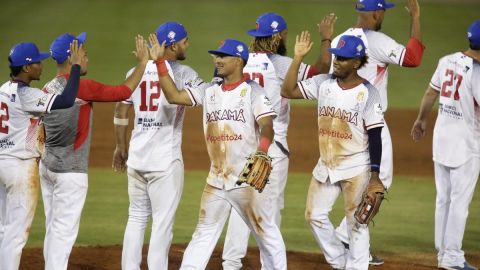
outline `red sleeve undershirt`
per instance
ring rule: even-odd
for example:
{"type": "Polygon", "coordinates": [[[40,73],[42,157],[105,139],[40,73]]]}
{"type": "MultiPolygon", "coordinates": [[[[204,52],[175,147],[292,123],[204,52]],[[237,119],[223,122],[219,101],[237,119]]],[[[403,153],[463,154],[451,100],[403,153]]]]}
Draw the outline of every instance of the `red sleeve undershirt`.
{"type": "Polygon", "coordinates": [[[117,85],[115,86],[102,84],[93,80],[85,79],[80,81],[80,84],[77,96],[79,98],[86,101],[112,102],[117,101],[121,101],[129,98],[132,93],[131,89],[125,85],[117,85]]]}
{"type": "Polygon", "coordinates": [[[418,67],[421,63],[425,46],[418,40],[414,38],[410,38],[406,47],[406,50],[405,55],[403,61],[401,65],[405,67],[418,67]]]}
{"type": "Polygon", "coordinates": [[[307,74],[307,78],[310,78],[314,76],[319,74],[319,73],[314,66],[310,66],[309,70],[307,74]]]}

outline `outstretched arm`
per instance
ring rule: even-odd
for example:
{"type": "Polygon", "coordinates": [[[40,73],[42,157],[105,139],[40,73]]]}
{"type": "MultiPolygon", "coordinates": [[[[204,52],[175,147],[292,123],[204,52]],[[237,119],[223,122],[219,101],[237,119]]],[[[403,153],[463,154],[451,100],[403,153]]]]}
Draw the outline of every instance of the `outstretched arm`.
{"type": "Polygon", "coordinates": [[[410,67],[416,67],[420,65],[423,57],[423,52],[425,48],[422,43],[420,21],[420,9],[419,5],[418,0],[408,0],[406,8],[411,18],[410,39],[407,44],[404,59],[401,66],[410,67]]]}
{"type": "Polygon", "coordinates": [[[116,147],[114,151],[112,164],[112,168],[116,171],[123,171],[127,168],[126,163],[128,156],[127,136],[128,124],[128,112],[131,107],[131,105],[118,102],[115,109],[114,118],[115,135],[116,147]]]}
{"type": "Polygon", "coordinates": [[[318,28],[321,40],[320,54],[315,64],[315,68],[318,73],[326,74],[329,71],[331,63],[331,53],[327,50],[331,47],[332,37],[333,37],[334,25],[338,17],[333,13],[329,13],[331,14],[325,16],[322,21],[318,24],[318,28]]]}
{"type": "Polygon", "coordinates": [[[188,94],[185,90],[179,90],[170,76],[169,76],[167,67],[165,61],[167,61],[163,58],[165,50],[165,41],[160,45],[157,38],[156,34],[150,34],[149,38],[150,46],[150,55],[156,62],[158,72],[159,82],[161,88],[167,100],[171,104],[178,104],[183,105],[192,106],[193,104],[188,94]]]}
{"type": "Polygon", "coordinates": [[[293,60],[288,70],[283,83],[281,91],[281,96],[291,99],[302,99],[304,98],[297,84],[298,78],[298,72],[303,59],[311,49],[313,44],[310,39],[310,33],[307,31],[302,31],[301,35],[296,37],[295,50],[294,48],[295,54],[293,60]]]}
{"type": "Polygon", "coordinates": [[[419,113],[411,131],[411,135],[414,141],[417,142],[425,136],[426,132],[427,118],[439,94],[440,93],[429,86],[426,91],[423,97],[419,113]]]}

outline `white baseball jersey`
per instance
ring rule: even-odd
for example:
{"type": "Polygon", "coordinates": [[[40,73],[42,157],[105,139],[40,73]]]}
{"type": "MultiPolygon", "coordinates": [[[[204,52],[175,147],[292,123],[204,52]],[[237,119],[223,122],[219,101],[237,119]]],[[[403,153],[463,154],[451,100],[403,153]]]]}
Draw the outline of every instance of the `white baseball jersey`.
{"type": "Polygon", "coordinates": [[[335,78],[329,75],[322,74],[298,83],[302,94],[305,99],[318,100],[318,126],[320,157],[313,173],[314,178],[324,183],[329,176],[331,183],[356,176],[369,169],[370,159],[368,149],[368,135],[366,131],[373,128],[383,127],[384,121],[379,92],[367,81],[351,89],[342,89],[335,78]]]}
{"type": "Polygon", "coordinates": [[[480,156],[478,125],[480,114],[478,107],[480,100],[480,79],[479,64],[474,62],[474,60],[460,52],[445,56],[440,59],[436,70],[431,80],[430,85],[432,88],[440,92],[438,114],[434,129],[433,140],[433,160],[445,166],[452,167],[458,167],[471,159],[473,154],[475,156],[480,156]]]}
{"type": "MultiPolygon", "coordinates": [[[[388,72],[388,65],[391,64],[402,65],[405,54],[405,46],[398,43],[390,37],[383,33],[375,31],[359,28],[349,28],[343,33],[334,38],[331,45],[332,48],[336,47],[341,36],[346,35],[352,35],[361,38],[365,45],[368,58],[368,63],[358,71],[359,75],[371,83],[380,92],[381,103],[384,113],[387,109],[388,103],[387,94],[388,72]]],[[[330,72],[331,73],[333,69],[333,60],[330,72]]]]}
{"type": "MultiPolygon", "coordinates": [[[[255,81],[264,88],[265,94],[272,104],[272,106],[278,116],[273,121],[275,136],[274,140],[280,142],[288,151],[287,138],[287,132],[290,118],[289,115],[290,108],[289,99],[283,98],[280,94],[282,85],[289,67],[293,59],[276,54],[258,53],[250,53],[247,65],[243,68],[244,73],[248,74],[250,79],[255,81]]],[[[302,63],[299,69],[298,78],[299,81],[307,79],[310,68],[310,66],[302,63]]]]}
{"type": "MultiPolygon", "coordinates": [[[[167,170],[173,161],[177,159],[182,160],[181,146],[182,134],[182,129],[184,117],[184,106],[169,104],[162,92],[159,86],[157,68],[153,61],[149,61],[146,67],[144,74],[140,83],[131,96],[125,103],[133,105],[135,113],[134,123],[129,148],[129,155],[127,163],[128,167],[142,171],[162,171],[167,170]]],[[[179,64],[175,62],[166,62],[170,77],[174,80],[178,89],[183,89],[189,81],[198,79],[198,75],[194,70],[187,66],[179,64]]],[[[134,70],[132,69],[127,76],[134,70]]]]}
{"type": "Polygon", "coordinates": [[[203,108],[203,122],[205,139],[211,163],[211,168],[206,182],[215,187],[228,190],[238,187],[245,187],[245,182],[241,186],[235,185],[248,157],[257,150],[258,143],[260,136],[257,121],[263,117],[276,115],[269,100],[264,94],[263,90],[256,82],[247,79],[231,89],[224,90],[224,85],[205,83],[198,81],[186,88],[194,107],[202,104],[203,108]]]}
{"type": "Polygon", "coordinates": [[[40,153],[38,149],[39,145],[39,140],[44,137],[39,135],[38,128],[41,124],[41,114],[50,112],[51,107],[55,99],[56,95],[43,92],[40,89],[32,88],[20,82],[8,81],[1,86],[0,91],[0,158],[13,158],[26,159],[39,157],[40,153]]]}

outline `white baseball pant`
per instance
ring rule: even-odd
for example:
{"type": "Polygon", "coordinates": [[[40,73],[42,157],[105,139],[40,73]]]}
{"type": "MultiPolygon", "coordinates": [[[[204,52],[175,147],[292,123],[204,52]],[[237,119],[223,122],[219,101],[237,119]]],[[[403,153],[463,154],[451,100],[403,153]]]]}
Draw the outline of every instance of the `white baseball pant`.
{"type": "Polygon", "coordinates": [[[0,269],[5,270],[15,270],[19,269],[20,261],[23,248],[26,244],[38,201],[39,182],[38,167],[38,162],[36,158],[24,160],[14,158],[10,159],[0,159],[0,218],[4,232],[2,238],[0,238],[0,269]]]}
{"type": "Polygon", "coordinates": [[[147,260],[149,269],[168,270],[168,256],[169,250],[173,236],[173,226],[175,214],[177,208],[182,194],[184,179],[184,166],[182,160],[174,160],[166,171],[148,172],[128,168],[128,191],[130,204],[129,209],[129,215],[124,237],[122,255],[122,270],[139,270],[142,259],[142,251],[145,229],[148,223],[149,218],[152,217],[152,229],[147,260]]]}
{"type": "Polygon", "coordinates": [[[366,171],[360,175],[331,184],[329,178],[324,184],[312,177],[307,197],[307,203],[305,217],[310,226],[316,240],[323,252],[327,261],[333,268],[340,269],[368,269],[369,261],[369,239],[368,226],[357,223],[353,215],[362,198],[362,195],[369,181],[370,173],[366,171]],[[340,240],[336,235],[335,230],[329,218],[329,214],[334,204],[340,193],[343,193],[345,214],[347,218],[348,235],[351,240],[350,245],[350,249],[346,250],[340,240]]]}
{"type": "Polygon", "coordinates": [[[88,175],[84,173],[58,173],[48,170],[40,161],[40,180],[43,200],[46,220],[46,233],[44,243],[44,249],[45,269],[52,270],[66,270],[68,265],[68,261],[70,254],[78,233],[81,215],[87,194],[88,184],[88,175]]]}
{"type": "Polygon", "coordinates": [[[461,248],[468,214],[468,209],[474,193],[480,170],[480,158],[476,157],[472,157],[469,161],[459,167],[453,168],[434,162],[436,191],[435,228],[435,246],[438,252],[438,261],[439,265],[452,266],[463,266],[465,261],[464,252],[461,248]]]}
{"type": "Polygon", "coordinates": [[[254,236],[259,247],[262,261],[262,269],[272,270],[270,269],[282,270],[287,269],[286,258],[286,251],[282,236],[278,227],[275,222],[275,218],[274,211],[270,211],[276,205],[276,201],[266,194],[259,193],[250,187],[246,187],[229,190],[219,189],[207,184],[204,189],[201,201],[198,223],[189,245],[185,251],[181,267],[180,269],[205,269],[230,212],[233,207],[247,224],[254,236]]]}
{"type": "MultiPolygon", "coordinates": [[[[392,142],[389,130],[386,123],[382,130],[381,136],[382,140],[382,152],[380,172],[379,177],[383,184],[388,191],[392,183],[393,177],[393,153],[392,142]]],[[[343,242],[348,244],[350,242],[348,236],[348,231],[346,222],[346,218],[344,217],[339,225],[336,229],[336,233],[338,238],[343,242]]]]}
{"type": "MultiPolygon", "coordinates": [[[[228,224],[222,256],[223,261],[222,265],[224,270],[237,270],[242,268],[242,260],[246,255],[248,246],[248,242],[250,234],[250,230],[239,214],[235,211],[231,211],[228,224]]],[[[288,176],[288,172],[289,158],[284,155],[281,157],[274,157],[272,161],[272,169],[267,186],[263,192],[277,202],[275,208],[271,209],[275,216],[275,222],[280,229],[281,219],[281,211],[284,207],[284,191],[288,176]]]]}

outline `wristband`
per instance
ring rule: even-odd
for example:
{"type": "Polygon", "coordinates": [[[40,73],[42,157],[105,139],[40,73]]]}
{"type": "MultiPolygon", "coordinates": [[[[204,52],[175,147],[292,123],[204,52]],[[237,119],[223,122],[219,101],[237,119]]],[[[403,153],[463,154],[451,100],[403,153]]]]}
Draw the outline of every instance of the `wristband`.
{"type": "Polygon", "coordinates": [[[159,58],[155,63],[157,67],[157,69],[159,76],[166,76],[168,75],[168,71],[167,67],[165,63],[165,59],[163,58],[159,58]]]}
{"type": "Polygon", "coordinates": [[[379,172],[380,168],[380,165],[376,164],[372,164],[370,165],[371,167],[371,171],[378,172],[379,172]]]}
{"type": "Polygon", "coordinates": [[[321,42],[328,41],[329,41],[331,44],[332,40],[328,38],[324,39],[321,39],[321,42]]]}
{"type": "Polygon", "coordinates": [[[127,118],[120,118],[114,117],[113,122],[116,126],[117,125],[127,126],[129,122],[129,119],[127,118]]]}
{"type": "Polygon", "coordinates": [[[267,153],[268,151],[268,149],[271,144],[271,140],[265,137],[262,137],[260,140],[258,148],[259,150],[264,152],[267,153]]]}

